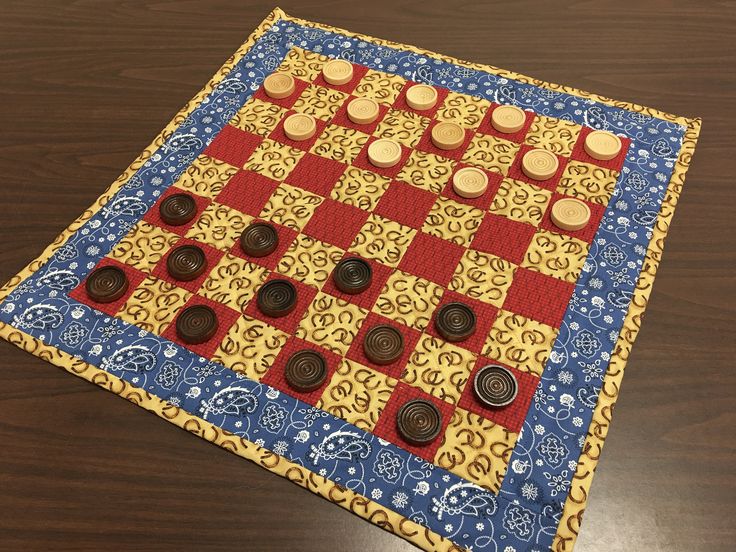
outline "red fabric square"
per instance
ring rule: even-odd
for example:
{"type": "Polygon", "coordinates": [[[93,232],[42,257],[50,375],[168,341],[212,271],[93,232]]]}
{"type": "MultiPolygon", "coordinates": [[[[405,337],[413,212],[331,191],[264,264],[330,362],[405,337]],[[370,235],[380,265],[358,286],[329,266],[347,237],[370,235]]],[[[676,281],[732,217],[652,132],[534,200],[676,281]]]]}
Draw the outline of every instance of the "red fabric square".
{"type": "Polygon", "coordinates": [[[414,113],[423,117],[430,118],[434,117],[437,112],[443,104],[449,92],[447,89],[439,87],[434,87],[437,92],[437,101],[434,107],[426,110],[416,110],[410,107],[406,101],[406,94],[409,88],[417,84],[425,84],[411,81],[407,81],[393,105],[393,108],[414,113]]]}
{"type": "Polygon", "coordinates": [[[444,433],[452,418],[456,406],[428,394],[417,388],[399,382],[384,408],[372,432],[376,436],[392,443],[431,463],[434,463],[434,456],[444,440],[444,433]],[[422,399],[431,402],[439,409],[442,421],[441,429],[437,438],[428,444],[421,446],[410,445],[398,434],[396,418],[399,410],[408,400],[422,399]]]}
{"type": "Polygon", "coordinates": [[[529,183],[543,189],[554,191],[558,184],[570,158],[555,154],[559,163],[556,173],[549,179],[541,181],[530,178],[524,173],[521,165],[523,156],[529,151],[533,149],[538,149],[531,146],[522,144],[508,172],[508,176],[513,179],[529,183]]]}
{"type": "Polygon", "coordinates": [[[387,219],[395,221],[405,226],[417,229],[421,228],[436,199],[436,195],[430,192],[400,181],[393,181],[382,196],[374,210],[375,213],[387,219]]]}
{"type": "Polygon", "coordinates": [[[201,214],[211,202],[209,199],[172,186],[167,189],[161,196],[157,202],[147,211],[143,218],[143,220],[154,225],[158,226],[178,235],[183,236],[196,222],[201,214]],[[160,205],[165,198],[176,194],[181,194],[190,195],[194,200],[197,207],[197,212],[190,222],[177,226],[169,225],[162,220],[160,214],[160,205]]]}
{"type": "Polygon", "coordinates": [[[261,382],[313,406],[317,403],[326,387],[329,383],[341,360],[340,356],[326,349],[295,337],[290,337],[275,359],[274,363],[261,380],[261,382]],[[285,376],[285,368],[288,361],[293,354],[304,349],[315,351],[321,354],[325,359],[327,366],[327,376],[322,386],[315,390],[307,393],[301,392],[289,386],[285,376]]]}
{"type": "Polygon", "coordinates": [[[346,357],[374,369],[396,379],[400,378],[409,359],[415,348],[421,334],[418,330],[413,329],[374,313],[369,313],[353,341],[346,357]],[[392,326],[400,332],[404,339],[404,350],[402,355],[399,359],[392,363],[387,365],[379,365],[374,363],[367,358],[364,352],[363,343],[365,336],[369,329],[377,325],[384,325],[384,324],[392,326]]]}
{"type": "Polygon", "coordinates": [[[369,216],[368,212],[344,203],[330,199],[325,199],[316,209],[303,231],[307,235],[345,250],[349,247],[369,216]]]}
{"type": "Polygon", "coordinates": [[[257,219],[252,222],[266,222],[274,227],[277,233],[279,241],[276,249],[269,255],[262,257],[253,257],[248,255],[242,250],[239,239],[235,242],[230,250],[231,254],[244,259],[255,264],[266,268],[270,270],[275,270],[286,251],[287,251],[298,234],[298,232],[290,228],[267,221],[257,219]]]}
{"type": "Polygon", "coordinates": [[[214,353],[231,327],[240,316],[239,312],[224,305],[210,300],[200,296],[194,295],[187,302],[177,313],[174,319],[162,334],[163,337],[175,342],[188,349],[205,358],[210,358],[214,353]],[[182,341],[177,334],[176,329],[176,322],[182,311],[186,308],[198,305],[204,305],[210,307],[215,311],[218,322],[218,327],[215,335],[204,343],[196,344],[188,344],[182,341]]]}
{"type": "Polygon", "coordinates": [[[495,136],[512,142],[519,143],[523,142],[529,129],[532,124],[535,117],[535,113],[531,111],[525,111],[526,117],[524,125],[520,130],[514,133],[503,133],[495,129],[492,124],[491,119],[493,111],[501,105],[497,103],[492,103],[481,122],[477,130],[478,133],[495,136]]]}
{"type": "Polygon", "coordinates": [[[416,149],[422,151],[434,154],[441,157],[458,161],[462,158],[472,139],[474,134],[473,130],[465,129],[465,138],[462,144],[457,148],[450,150],[445,150],[437,147],[433,142],[431,136],[432,128],[437,125],[440,121],[432,120],[426,129],[420,140],[416,145],[416,149]]]}
{"type": "Polygon", "coordinates": [[[327,122],[315,117],[316,129],[315,133],[311,138],[304,140],[294,140],[285,135],[284,126],[286,118],[296,113],[295,111],[288,111],[282,118],[274,130],[270,133],[269,138],[296,149],[304,151],[309,151],[322,133],[327,125],[327,122]]]}
{"type": "Polygon", "coordinates": [[[241,130],[234,126],[230,125],[225,125],[215,138],[204,151],[205,154],[225,162],[233,166],[242,167],[263,140],[260,136],[241,130]]]}
{"type": "Polygon", "coordinates": [[[241,170],[233,176],[216,197],[216,202],[226,205],[251,216],[258,216],[279,184],[278,182],[252,171],[241,170]]]}
{"type": "Polygon", "coordinates": [[[323,87],[340,91],[349,94],[353,92],[359,83],[368,71],[368,67],[352,63],[353,69],[353,76],[351,80],[345,84],[337,85],[329,84],[324,78],[321,71],[314,80],[313,84],[323,87]]]}
{"type": "Polygon", "coordinates": [[[544,229],[556,233],[570,236],[590,244],[596,234],[601,220],[605,211],[605,207],[599,204],[586,201],[579,198],[575,198],[585,203],[589,207],[591,215],[588,223],[584,228],[574,231],[570,231],[562,229],[555,225],[551,218],[551,211],[553,206],[558,200],[569,197],[555,192],[548,204],[543,218],[539,226],[544,229]]]}
{"type": "Polygon", "coordinates": [[[445,287],[449,283],[460,260],[466,250],[461,246],[434,236],[419,231],[415,236],[399,265],[400,270],[423,278],[445,287]]]}
{"type": "Polygon", "coordinates": [[[504,310],[527,317],[556,328],[560,326],[575,286],[571,283],[524,268],[520,267],[516,269],[512,283],[509,289],[503,306],[504,310]]]}
{"type": "Polygon", "coordinates": [[[163,256],[153,269],[152,274],[158,278],[178,287],[186,290],[192,293],[196,293],[213,268],[218,264],[224,254],[225,253],[209,245],[186,238],[182,238],[175,243],[163,256]],[[200,247],[203,251],[207,262],[207,266],[204,272],[196,279],[189,281],[182,281],[174,279],[168,272],[167,267],[167,260],[172,251],[177,248],[185,245],[192,245],[200,247]]]}
{"type": "Polygon", "coordinates": [[[476,198],[466,198],[459,195],[455,192],[453,185],[453,178],[456,172],[463,168],[471,166],[463,163],[458,163],[454,168],[451,176],[444,188],[441,195],[454,201],[476,207],[485,211],[489,209],[498,191],[503,180],[503,175],[497,172],[490,171],[477,167],[472,167],[483,172],[488,177],[488,188],[482,195],[476,198]]]}
{"type": "Polygon", "coordinates": [[[244,314],[262,321],[289,334],[293,334],[306,311],[317,293],[317,289],[313,287],[276,273],[271,273],[264,283],[276,279],[282,279],[287,280],[295,286],[297,293],[297,303],[293,311],[286,316],[277,318],[271,317],[266,315],[260,311],[257,305],[257,293],[249,302],[244,310],[244,314]]]}
{"type": "Polygon", "coordinates": [[[443,295],[440,303],[434,311],[429,324],[425,332],[439,339],[444,340],[436,329],[435,322],[439,309],[443,306],[449,303],[458,302],[463,303],[472,309],[476,318],[476,330],[468,339],[458,342],[453,342],[452,345],[466,349],[479,354],[483,346],[498,313],[498,309],[493,306],[452,291],[446,290],[443,295]]]}
{"type": "MultiPolygon", "coordinates": [[[[329,279],[323,284],[322,291],[324,292],[370,311],[381,293],[384,285],[393,271],[393,269],[371,259],[361,258],[370,265],[372,270],[372,278],[370,287],[362,292],[357,294],[348,294],[341,291],[337,288],[331,275],[329,279]]],[[[346,253],[343,258],[347,258],[360,257],[352,253],[346,253]]]]}
{"type": "Polygon", "coordinates": [[[370,137],[358,155],[353,161],[352,165],[357,167],[380,175],[389,178],[394,178],[399,174],[410,155],[412,150],[401,143],[402,155],[398,163],[392,167],[385,168],[377,167],[370,162],[367,152],[371,143],[377,139],[376,137],[370,137]]]}
{"type": "Polygon", "coordinates": [[[108,266],[113,266],[123,270],[128,280],[128,288],[123,296],[114,302],[106,303],[99,303],[88,297],[85,286],[87,277],[76,287],[69,293],[69,297],[113,317],[122,307],[135,290],[146,277],[146,274],[132,267],[110,258],[105,257],[99,261],[94,270],[108,266]]]}
{"type": "Polygon", "coordinates": [[[288,184],[298,187],[323,197],[329,197],[331,191],[335,184],[340,178],[347,167],[348,166],[340,162],[318,156],[307,152],[298,162],[296,166],[289,175],[286,180],[288,184]]]}
{"type": "Polygon", "coordinates": [[[469,248],[497,256],[517,265],[521,264],[536,231],[535,227],[529,224],[512,220],[504,216],[497,215],[487,212],[471,243],[469,248]]]}
{"type": "Polygon", "coordinates": [[[373,134],[378,126],[385,116],[388,111],[389,107],[383,103],[378,103],[379,109],[379,114],[377,118],[373,123],[365,124],[359,124],[355,123],[348,117],[347,110],[348,104],[357,97],[350,95],[344,102],[332,118],[331,123],[345,127],[354,129],[369,135],[373,134]]]}
{"type": "Polygon", "coordinates": [[[617,171],[621,170],[631,143],[629,138],[619,136],[622,146],[620,153],[611,160],[599,160],[594,158],[587,154],[584,147],[585,139],[594,129],[587,127],[582,127],[572,152],[571,159],[599,166],[603,168],[610,169],[617,171]]]}
{"type": "Polygon", "coordinates": [[[459,401],[458,406],[504,427],[510,431],[518,433],[521,429],[535,391],[539,382],[539,378],[529,372],[523,372],[494,360],[482,357],[478,357],[466,386],[459,401]],[[478,400],[473,389],[473,383],[476,373],[483,367],[490,364],[503,366],[509,369],[515,377],[518,385],[517,395],[513,402],[503,407],[488,407],[478,400]]]}
{"type": "Polygon", "coordinates": [[[309,86],[308,82],[294,77],[295,85],[295,90],[292,94],[285,98],[279,99],[275,99],[268,96],[262,86],[257,90],[253,97],[263,101],[272,103],[279,106],[287,109],[291,109],[304,90],[309,86]]]}

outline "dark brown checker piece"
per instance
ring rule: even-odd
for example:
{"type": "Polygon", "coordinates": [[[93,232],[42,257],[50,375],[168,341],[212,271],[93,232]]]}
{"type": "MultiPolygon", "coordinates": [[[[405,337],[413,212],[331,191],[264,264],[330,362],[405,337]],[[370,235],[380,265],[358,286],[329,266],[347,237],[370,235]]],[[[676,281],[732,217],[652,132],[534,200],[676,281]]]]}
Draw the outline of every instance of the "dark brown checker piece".
{"type": "Polygon", "coordinates": [[[264,257],[274,252],[278,246],[279,242],[278,234],[274,226],[270,224],[261,222],[257,222],[251,224],[245,228],[240,237],[240,245],[243,252],[252,257],[264,257]]]}
{"type": "Polygon", "coordinates": [[[430,443],[438,437],[442,427],[442,419],[440,411],[431,401],[419,399],[409,401],[402,405],[397,414],[397,430],[401,437],[408,443],[412,445],[419,446],[425,445],[430,443]]]}
{"type": "Polygon", "coordinates": [[[203,274],[207,267],[207,260],[204,252],[200,247],[193,245],[183,245],[172,250],[167,259],[167,270],[171,277],[177,280],[184,281],[191,281],[203,274]]]}
{"type": "Polygon", "coordinates": [[[197,205],[194,199],[191,195],[184,193],[173,194],[164,199],[159,206],[159,211],[161,219],[166,223],[173,226],[178,226],[183,225],[191,221],[197,213],[197,205]]]}
{"type": "Polygon", "coordinates": [[[463,341],[468,338],[475,332],[476,326],[476,317],[474,311],[466,304],[459,302],[452,302],[444,305],[438,309],[435,318],[435,326],[438,332],[443,338],[449,342],[458,342],[463,341]]]}
{"type": "Polygon", "coordinates": [[[206,342],[214,336],[217,331],[219,324],[215,311],[211,308],[205,305],[195,305],[185,308],[179,315],[176,322],[176,332],[179,338],[184,342],[188,344],[198,344],[206,342]]]}
{"type": "Polygon", "coordinates": [[[287,280],[279,279],[275,279],[269,281],[262,285],[257,294],[257,305],[260,311],[267,316],[275,318],[285,316],[292,312],[296,306],[297,300],[297,292],[295,286],[287,280]]]}
{"type": "Polygon", "coordinates": [[[518,391],[518,383],[511,371],[504,367],[497,365],[487,365],[478,370],[474,378],[473,387],[474,392],[479,401],[485,405],[491,407],[502,407],[508,405],[516,398],[518,391]]]}
{"type": "Polygon", "coordinates": [[[392,326],[382,324],[371,327],[364,337],[363,346],[365,355],[374,363],[380,365],[385,365],[393,363],[400,358],[404,350],[404,339],[402,334],[392,326]]]}
{"type": "Polygon", "coordinates": [[[87,278],[85,286],[87,296],[92,300],[99,303],[111,303],[121,298],[126,292],[129,286],[129,282],[124,271],[117,267],[111,266],[106,266],[94,270],[87,278]]]}
{"type": "Polygon", "coordinates": [[[304,349],[296,352],[289,358],[285,367],[285,378],[290,387],[297,391],[305,393],[313,391],[322,386],[326,380],[327,376],[327,364],[323,355],[316,351],[308,349],[304,349]]]}
{"type": "Polygon", "coordinates": [[[342,260],[337,264],[333,272],[333,280],[337,288],[341,291],[348,294],[358,294],[364,291],[370,287],[372,280],[372,269],[369,263],[362,259],[355,257],[350,257],[342,260]]]}

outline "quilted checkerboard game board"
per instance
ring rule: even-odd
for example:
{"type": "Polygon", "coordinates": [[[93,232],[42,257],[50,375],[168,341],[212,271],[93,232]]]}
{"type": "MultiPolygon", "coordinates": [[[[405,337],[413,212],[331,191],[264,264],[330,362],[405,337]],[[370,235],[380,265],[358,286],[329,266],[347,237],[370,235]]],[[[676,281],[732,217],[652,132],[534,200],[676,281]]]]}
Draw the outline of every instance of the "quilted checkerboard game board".
{"type": "Polygon", "coordinates": [[[573,546],[628,354],[636,334],[701,123],[514,74],[292,18],[277,9],[99,200],[1,291],[0,328],[5,339],[166,419],[307,488],[427,550],[569,550],[573,546]],[[396,413],[407,400],[428,400],[442,416],[439,437],[426,444],[410,444],[397,432],[396,413]],[[508,406],[488,407],[472,392],[475,373],[488,364],[504,366],[517,381],[517,396],[508,406]],[[321,353],[328,374],[320,388],[300,393],[286,382],[285,367],[292,353],[305,349],[321,353]],[[443,339],[434,323],[438,310],[452,301],[471,306],[477,320],[474,334],[460,343],[443,339]],[[181,311],[196,304],[211,307],[219,323],[213,337],[195,345],[182,340],[175,329],[181,311]],[[361,346],[367,330],[380,323],[400,332],[405,347],[397,361],[376,365],[361,346]],[[257,305],[258,288],[275,279],[290,281],[298,293],[294,310],[284,317],[268,317],[257,305]],[[88,274],[107,265],[123,270],[129,285],[117,300],[98,304],[85,290],[88,274]],[[370,265],[373,277],[365,292],[349,295],[336,287],[332,270],[345,257],[359,257],[370,265]],[[193,280],[176,280],[166,268],[169,254],[180,245],[195,245],[205,252],[207,269],[193,280]],[[248,256],[238,242],[244,228],[260,220],[276,228],[279,246],[267,256],[248,256]],[[566,232],[551,221],[551,206],[567,196],[581,200],[591,212],[587,226],[566,232]],[[555,175],[542,181],[529,178],[520,165],[524,154],[535,147],[552,152],[559,162],[555,175]],[[618,156],[602,162],[585,152],[585,137],[596,129],[619,135],[622,147],[618,156]],[[159,205],[175,193],[193,197],[197,214],[185,225],[164,222],[159,205]],[[460,197],[453,188],[453,175],[465,166],[482,170],[489,189],[478,198],[460,197]],[[526,119],[520,131],[502,134],[491,123],[492,112],[503,104],[524,108],[526,119]],[[401,161],[386,169],[368,160],[368,146],[383,137],[401,144],[401,161]],[[447,121],[461,125],[466,137],[459,148],[439,149],[430,138],[434,125],[447,121]],[[318,130],[311,139],[296,141],[286,136],[283,121],[294,112],[313,116],[318,130]],[[380,116],[371,124],[355,124],[346,111],[354,97],[378,101],[380,116]],[[277,70],[295,77],[295,93],[278,100],[265,93],[262,82],[277,70]],[[417,82],[436,88],[435,107],[419,111],[407,104],[406,92],[417,82]],[[352,63],[351,81],[333,86],[324,79],[321,68],[333,57],[352,63]]]}

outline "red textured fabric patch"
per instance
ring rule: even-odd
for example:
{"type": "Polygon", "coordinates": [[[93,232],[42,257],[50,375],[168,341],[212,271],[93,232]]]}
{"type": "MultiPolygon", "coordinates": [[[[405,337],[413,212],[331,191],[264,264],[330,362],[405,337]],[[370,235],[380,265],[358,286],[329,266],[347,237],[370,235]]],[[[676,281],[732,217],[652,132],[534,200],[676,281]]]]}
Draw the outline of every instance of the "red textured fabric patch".
{"type": "Polygon", "coordinates": [[[326,349],[295,337],[290,337],[275,359],[274,363],[261,380],[261,382],[313,406],[317,403],[326,387],[329,383],[341,360],[340,356],[326,349]],[[307,393],[300,392],[290,386],[285,377],[285,367],[292,354],[305,349],[320,353],[325,359],[327,367],[327,376],[322,386],[315,390],[307,393]]]}
{"type": "Polygon", "coordinates": [[[186,238],[182,238],[168,250],[155,266],[152,272],[153,275],[166,282],[193,293],[197,292],[214,267],[218,264],[224,254],[222,251],[203,243],[186,238]],[[190,281],[182,281],[174,279],[168,272],[167,267],[167,260],[172,251],[177,248],[185,245],[192,245],[200,247],[205,255],[207,262],[207,266],[203,273],[195,279],[190,281]]]}
{"type": "Polygon", "coordinates": [[[303,231],[307,235],[326,243],[334,245],[344,250],[348,249],[369,216],[368,212],[344,203],[330,199],[325,199],[316,209],[303,231]]]}
{"type": "Polygon", "coordinates": [[[517,265],[521,264],[536,231],[535,227],[529,224],[512,220],[505,217],[487,212],[471,243],[470,248],[499,257],[517,265]]]}
{"type": "Polygon", "coordinates": [[[353,161],[352,165],[359,168],[364,169],[388,178],[395,178],[401,171],[411,153],[411,149],[401,144],[402,154],[400,161],[395,166],[386,168],[377,167],[370,162],[367,151],[371,143],[378,138],[370,137],[358,155],[353,161]]]}
{"type": "Polygon", "coordinates": [[[514,133],[502,133],[494,128],[491,121],[493,111],[501,105],[497,103],[492,103],[481,122],[477,130],[478,133],[489,135],[520,144],[524,141],[529,129],[533,122],[535,117],[534,112],[525,110],[526,119],[522,128],[518,131],[514,133]]]}
{"type": "Polygon", "coordinates": [[[442,442],[445,431],[452,418],[456,406],[432,396],[415,387],[399,382],[385,406],[372,432],[377,437],[393,443],[430,463],[434,463],[434,457],[442,442]],[[436,439],[430,443],[422,446],[417,446],[409,444],[399,435],[397,427],[397,415],[401,407],[407,402],[416,399],[422,399],[430,402],[437,407],[441,415],[441,429],[436,439]]]}
{"type": "Polygon", "coordinates": [[[392,273],[393,269],[371,259],[366,259],[351,253],[346,253],[343,258],[352,258],[357,257],[362,259],[370,265],[372,270],[372,278],[370,287],[359,294],[347,294],[341,291],[337,288],[331,275],[329,279],[323,284],[322,291],[336,297],[370,311],[382,291],[384,285],[392,273]]]}
{"type": "Polygon", "coordinates": [[[620,172],[626,157],[629,148],[631,144],[631,139],[624,137],[618,136],[621,141],[622,146],[621,150],[617,156],[610,160],[598,160],[587,154],[584,147],[585,139],[594,129],[587,127],[582,127],[572,152],[571,159],[599,166],[600,167],[613,170],[620,172]]]}
{"type": "Polygon", "coordinates": [[[230,125],[225,125],[205,150],[204,153],[209,156],[225,162],[233,166],[241,168],[261,143],[264,140],[260,136],[241,130],[234,126],[230,125]]]}
{"type": "Polygon", "coordinates": [[[516,271],[503,306],[504,310],[527,317],[555,328],[559,328],[567,308],[575,286],[571,283],[525,268],[519,267],[516,271]]]}
{"type": "Polygon", "coordinates": [[[135,290],[147,276],[145,273],[111,258],[105,257],[96,265],[94,270],[108,266],[113,266],[123,270],[128,280],[128,288],[123,296],[114,302],[106,303],[99,303],[93,300],[87,295],[85,286],[87,277],[76,287],[69,293],[69,297],[113,317],[119,311],[135,290]]]}
{"type": "Polygon", "coordinates": [[[347,354],[347,358],[374,369],[396,379],[400,378],[407,363],[418,342],[421,332],[398,323],[374,313],[369,313],[353,341],[347,354]],[[399,331],[402,335],[404,339],[404,350],[402,355],[399,359],[392,363],[387,365],[379,365],[374,363],[367,358],[364,352],[363,343],[366,333],[374,326],[383,324],[390,325],[399,331]]]}
{"type": "Polygon", "coordinates": [[[352,63],[353,71],[353,77],[349,82],[339,85],[334,85],[327,82],[324,78],[321,71],[313,81],[315,85],[340,91],[348,94],[352,93],[368,71],[368,67],[352,63]]]}
{"type": "Polygon", "coordinates": [[[432,120],[425,131],[420,140],[416,145],[416,149],[421,151],[430,153],[448,159],[459,161],[463,156],[473,138],[474,132],[468,129],[464,129],[465,133],[465,138],[462,144],[457,148],[450,150],[445,150],[437,147],[433,142],[431,136],[432,129],[441,121],[432,120]]]}
{"type": "Polygon", "coordinates": [[[488,187],[485,193],[476,198],[466,198],[459,195],[455,192],[453,185],[453,178],[456,172],[463,168],[471,166],[463,163],[458,163],[454,168],[451,175],[442,192],[441,195],[454,201],[476,207],[485,211],[489,209],[498,191],[503,180],[503,175],[499,173],[483,169],[479,167],[472,167],[481,171],[488,177],[488,187]]]}
{"type": "Polygon", "coordinates": [[[605,210],[604,206],[596,203],[592,203],[579,198],[575,198],[586,204],[590,210],[591,215],[588,224],[582,229],[575,231],[570,231],[562,229],[556,226],[551,218],[551,214],[552,206],[559,200],[570,196],[567,196],[554,192],[551,199],[548,204],[545,214],[539,226],[552,232],[569,236],[576,238],[587,243],[591,243],[597,231],[605,210]]]}
{"type": "Polygon", "coordinates": [[[450,281],[459,262],[465,251],[464,247],[422,232],[418,232],[406,252],[399,265],[400,270],[420,277],[445,287],[450,281]]]}
{"type": "Polygon", "coordinates": [[[370,136],[376,129],[385,116],[388,111],[389,107],[383,103],[378,103],[379,109],[379,114],[377,118],[373,123],[365,124],[359,124],[355,123],[348,117],[347,110],[348,104],[357,97],[351,95],[346,99],[332,118],[331,123],[337,125],[357,130],[370,136]]]}
{"type": "Polygon", "coordinates": [[[286,316],[278,318],[268,316],[261,312],[257,305],[257,294],[250,300],[244,310],[244,314],[262,321],[289,334],[293,334],[306,311],[317,293],[317,289],[280,274],[271,273],[264,283],[277,279],[287,280],[293,284],[297,292],[297,301],[294,310],[286,316]]]}
{"type": "Polygon", "coordinates": [[[266,268],[270,270],[275,270],[286,251],[287,251],[298,234],[298,232],[290,228],[268,221],[257,219],[252,222],[266,222],[274,227],[277,233],[279,241],[276,249],[269,255],[262,257],[253,257],[246,254],[241,248],[239,238],[231,248],[230,253],[255,264],[266,268]]]}
{"type": "Polygon", "coordinates": [[[251,216],[258,216],[279,184],[278,182],[252,171],[242,170],[233,176],[216,197],[216,202],[226,205],[251,216]]]}
{"type": "Polygon", "coordinates": [[[479,416],[502,426],[508,430],[516,433],[520,432],[532,399],[540,379],[531,373],[523,372],[494,360],[483,357],[479,357],[476,362],[466,386],[459,401],[458,406],[479,416]],[[514,401],[509,405],[502,407],[488,407],[478,400],[473,389],[473,383],[476,373],[483,367],[490,364],[503,366],[509,369],[515,377],[518,385],[518,392],[514,401]]]}
{"type": "Polygon", "coordinates": [[[298,162],[296,166],[286,179],[287,183],[323,197],[329,197],[331,191],[335,184],[340,178],[347,167],[345,164],[318,156],[307,152],[298,162]]]}
{"type": "Polygon", "coordinates": [[[458,342],[451,342],[452,345],[469,350],[479,354],[483,346],[498,313],[498,309],[493,306],[450,290],[446,290],[443,295],[440,303],[434,311],[430,323],[426,329],[425,332],[441,340],[444,340],[436,329],[435,321],[440,308],[448,303],[459,302],[464,304],[471,308],[475,315],[476,319],[476,330],[468,339],[458,342]]]}
{"type": "Polygon", "coordinates": [[[159,199],[146,213],[143,218],[144,221],[162,228],[177,235],[182,236],[194,225],[203,211],[208,207],[211,202],[209,199],[172,186],[162,193],[159,199]],[[190,222],[177,226],[170,225],[164,222],[161,218],[159,209],[162,201],[171,195],[177,194],[182,194],[191,196],[195,201],[197,208],[197,212],[190,222]]]}
{"type": "Polygon", "coordinates": [[[569,158],[555,154],[559,163],[556,173],[549,179],[542,181],[536,180],[529,177],[522,171],[522,159],[525,153],[533,149],[539,149],[528,145],[522,144],[508,172],[508,176],[513,179],[533,184],[539,188],[546,189],[552,191],[556,189],[568,163],[569,158]]]}
{"type": "Polygon", "coordinates": [[[308,82],[294,77],[295,85],[295,91],[288,97],[280,99],[275,99],[268,96],[262,86],[257,90],[253,97],[260,100],[274,104],[287,109],[291,109],[304,90],[309,86],[308,82]]]}
{"type": "Polygon", "coordinates": [[[406,96],[408,89],[417,84],[425,84],[411,81],[407,81],[394,103],[392,107],[399,110],[411,112],[426,118],[433,118],[442,105],[449,92],[447,89],[439,87],[433,87],[437,92],[437,102],[432,108],[425,110],[416,110],[409,106],[406,100],[406,96]]]}
{"type": "Polygon", "coordinates": [[[315,117],[314,117],[316,125],[316,132],[311,138],[304,140],[293,140],[286,135],[284,129],[285,120],[291,115],[295,114],[295,111],[288,111],[282,118],[274,130],[270,133],[269,138],[296,149],[304,151],[309,151],[322,133],[327,125],[327,122],[315,117]]]}
{"type": "Polygon", "coordinates": [[[187,302],[178,312],[174,319],[162,334],[163,337],[177,343],[203,357],[208,358],[212,356],[231,327],[240,316],[239,312],[221,304],[200,296],[194,295],[187,302]],[[216,332],[213,337],[203,343],[197,344],[188,344],[181,340],[176,331],[176,322],[182,311],[186,308],[198,305],[204,305],[210,307],[215,311],[218,322],[218,327],[216,332]]]}
{"type": "Polygon", "coordinates": [[[436,199],[436,195],[430,192],[400,181],[392,181],[382,196],[374,210],[375,213],[387,219],[395,221],[405,226],[417,229],[422,227],[428,214],[436,199]]]}

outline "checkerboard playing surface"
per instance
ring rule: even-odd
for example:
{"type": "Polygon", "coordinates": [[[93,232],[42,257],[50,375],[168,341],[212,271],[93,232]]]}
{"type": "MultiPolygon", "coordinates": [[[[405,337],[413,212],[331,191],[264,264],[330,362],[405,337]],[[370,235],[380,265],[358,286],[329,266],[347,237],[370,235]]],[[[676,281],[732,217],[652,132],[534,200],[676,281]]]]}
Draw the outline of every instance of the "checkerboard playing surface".
{"type": "Polygon", "coordinates": [[[277,459],[267,468],[282,474],[290,469],[319,478],[315,492],[329,498],[359,496],[366,501],[365,518],[380,510],[390,529],[426,549],[523,550],[570,549],[576,533],[568,523],[585,505],[567,498],[578,489],[587,490],[597,457],[588,451],[602,445],[600,416],[617,396],[600,392],[620,377],[643,308],[666,230],[700,123],[530,80],[520,75],[445,59],[426,52],[295,20],[276,10],[228,64],[100,201],[48,251],[3,288],[0,312],[3,336],[30,349],[58,351],[52,362],[123,395],[139,389],[149,397],[146,407],[184,426],[190,419],[214,430],[214,441],[252,460],[265,448],[277,459]],[[410,444],[396,425],[401,405],[421,398],[440,413],[439,435],[428,443],[410,444]],[[488,364],[505,367],[516,381],[516,397],[506,406],[487,406],[473,386],[477,372],[488,364]],[[306,349],[321,354],[327,376],[318,388],[300,392],[286,380],[286,366],[293,354],[306,349]],[[438,331],[437,314],[449,303],[464,303],[475,315],[475,332],[462,341],[449,341],[438,331]],[[368,330],[386,324],[402,335],[403,351],[392,363],[373,363],[363,345],[368,330]],[[213,337],[198,343],[184,341],[176,326],[183,311],[203,304],[218,317],[213,337]],[[293,310],[284,317],[268,316],[258,305],[258,290],[273,280],[288,280],[297,292],[293,310]],[[112,266],[124,272],[128,286],[114,301],[98,303],[89,296],[87,278],[99,268],[112,266]],[[339,290],[333,272],[346,258],[361,258],[371,269],[370,286],[356,295],[339,290]],[[168,265],[171,252],[182,245],[197,246],[207,262],[203,273],[185,281],[173,278],[168,265]],[[279,237],[276,249],[265,256],[248,255],[239,242],[244,230],[257,221],[269,224],[279,237]],[[591,217],[583,228],[568,232],[553,221],[552,206],[571,197],[586,205],[591,217]],[[521,165],[526,153],[536,148],[553,153],[559,165],[553,177],[543,180],[530,178],[521,165]],[[592,157],[585,148],[586,136],[601,129],[619,136],[621,152],[607,161],[592,157]],[[481,196],[469,199],[456,193],[452,177],[466,166],[481,170],[489,184],[481,196]],[[177,193],[191,197],[196,212],[189,222],[175,226],[163,221],[160,206],[177,193]],[[399,163],[379,169],[367,155],[371,142],[390,138],[402,147],[399,163]],[[492,123],[493,111],[504,104],[524,108],[525,121],[517,132],[500,133],[492,123]],[[434,145],[431,129],[443,121],[460,125],[466,138],[451,151],[434,145]],[[311,138],[295,141],[286,135],[285,120],[297,112],[314,117],[317,130],[311,138]],[[293,76],[295,87],[289,96],[276,99],[264,90],[263,79],[277,71],[293,76]],[[378,102],[378,119],[357,125],[348,114],[347,105],[358,97],[378,102]],[[407,103],[407,91],[418,83],[434,87],[438,100],[432,108],[417,111],[407,103]],[[349,61],[354,72],[347,84],[328,84],[322,71],[333,57],[349,61]]]}

